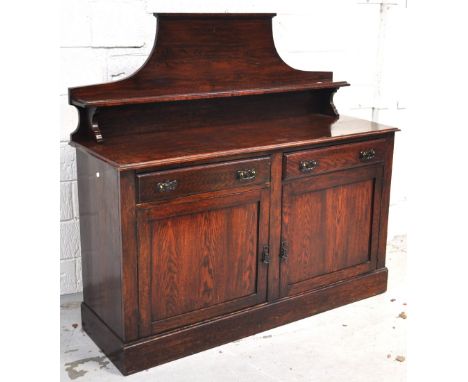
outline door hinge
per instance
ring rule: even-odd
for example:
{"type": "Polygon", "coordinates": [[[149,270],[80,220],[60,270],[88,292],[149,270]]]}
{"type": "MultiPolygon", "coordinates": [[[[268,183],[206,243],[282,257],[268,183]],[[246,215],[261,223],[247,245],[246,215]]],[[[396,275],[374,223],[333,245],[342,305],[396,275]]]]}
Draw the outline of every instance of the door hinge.
{"type": "Polygon", "coordinates": [[[280,252],[280,259],[282,260],[286,260],[288,257],[288,245],[286,241],[281,241],[280,252]]]}
{"type": "Polygon", "coordinates": [[[263,263],[268,264],[269,264],[271,259],[270,256],[269,251],[269,247],[268,245],[264,245],[263,247],[262,258],[263,263]]]}

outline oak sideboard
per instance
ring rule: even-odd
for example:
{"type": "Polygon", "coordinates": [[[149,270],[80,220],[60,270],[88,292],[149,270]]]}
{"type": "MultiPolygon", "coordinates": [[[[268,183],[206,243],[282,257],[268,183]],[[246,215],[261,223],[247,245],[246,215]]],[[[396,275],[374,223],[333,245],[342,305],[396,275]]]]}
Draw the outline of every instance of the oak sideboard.
{"type": "Polygon", "coordinates": [[[339,115],[332,101],[336,90],[350,84],[333,80],[333,73],[295,70],[283,62],[275,49],[272,33],[272,14],[158,14],[155,46],[142,68],[128,78],[110,83],[69,89],[69,102],[79,110],[79,123],[70,140],[77,152],[77,165],[83,280],[82,327],[124,375],[166,362],[384,292],[388,283],[385,258],[394,134],[398,129],[368,121],[339,115]]]}

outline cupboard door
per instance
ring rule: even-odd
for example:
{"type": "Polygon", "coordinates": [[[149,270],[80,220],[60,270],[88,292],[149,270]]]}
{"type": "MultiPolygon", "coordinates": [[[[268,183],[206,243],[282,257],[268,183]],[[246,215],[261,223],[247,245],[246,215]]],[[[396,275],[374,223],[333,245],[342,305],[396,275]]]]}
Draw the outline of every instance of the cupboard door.
{"type": "Polygon", "coordinates": [[[140,332],[141,336],[158,333],[245,308],[266,301],[267,265],[263,256],[263,246],[268,244],[269,189],[256,189],[226,196],[187,201],[180,200],[138,210],[139,253],[140,332]]]}
{"type": "Polygon", "coordinates": [[[281,295],[286,296],[296,294],[363,273],[376,268],[383,166],[375,165],[335,172],[325,175],[319,175],[292,181],[283,186],[282,234],[280,275],[281,295]]]}

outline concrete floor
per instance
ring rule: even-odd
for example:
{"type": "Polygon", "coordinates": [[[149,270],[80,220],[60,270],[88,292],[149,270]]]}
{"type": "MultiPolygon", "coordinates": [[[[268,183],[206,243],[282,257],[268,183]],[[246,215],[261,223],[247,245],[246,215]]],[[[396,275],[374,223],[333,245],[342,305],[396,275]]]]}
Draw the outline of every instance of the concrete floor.
{"type": "Polygon", "coordinates": [[[266,381],[373,382],[400,382],[406,380],[406,360],[402,358],[406,355],[407,302],[405,284],[406,256],[406,236],[395,236],[387,245],[387,265],[390,271],[388,293],[358,302],[206,351],[126,377],[121,374],[82,330],[79,306],[82,296],[78,294],[62,296],[61,303],[61,381],[77,380],[81,382],[94,381],[143,381],[174,382],[182,381],[199,382],[223,381],[258,382],[266,381]]]}

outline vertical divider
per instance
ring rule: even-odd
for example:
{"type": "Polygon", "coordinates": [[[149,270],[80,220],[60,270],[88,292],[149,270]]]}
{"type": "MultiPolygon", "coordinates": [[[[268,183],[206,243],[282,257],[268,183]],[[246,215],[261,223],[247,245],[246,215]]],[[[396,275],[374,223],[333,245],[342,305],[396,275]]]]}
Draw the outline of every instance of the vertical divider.
{"type": "Polygon", "coordinates": [[[271,261],[269,265],[268,276],[268,301],[272,301],[279,298],[279,258],[281,234],[281,208],[282,186],[282,152],[272,154],[271,169],[271,185],[270,190],[271,194],[270,201],[270,236],[269,240],[271,261]]]}

